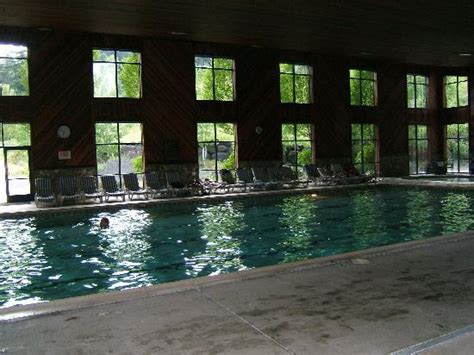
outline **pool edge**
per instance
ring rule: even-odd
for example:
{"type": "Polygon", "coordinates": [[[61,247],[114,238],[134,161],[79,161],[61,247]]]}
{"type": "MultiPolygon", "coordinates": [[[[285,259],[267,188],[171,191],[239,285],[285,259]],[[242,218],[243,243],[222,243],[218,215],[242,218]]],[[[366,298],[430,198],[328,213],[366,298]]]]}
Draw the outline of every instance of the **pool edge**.
{"type": "Polygon", "coordinates": [[[265,277],[273,277],[283,273],[289,273],[337,264],[352,263],[352,259],[369,259],[390,254],[428,247],[434,244],[461,242],[474,236],[474,231],[457,233],[413,241],[405,242],[340,254],[295,262],[268,266],[226,274],[211,276],[205,276],[144,287],[121,291],[114,291],[96,294],[72,297],[64,299],[21,306],[14,306],[0,309],[0,323],[21,320],[71,310],[98,306],[108,304],[125,302],[179,292],[200,291],[201,289],[224,283],[237,282],[265,277]]]}

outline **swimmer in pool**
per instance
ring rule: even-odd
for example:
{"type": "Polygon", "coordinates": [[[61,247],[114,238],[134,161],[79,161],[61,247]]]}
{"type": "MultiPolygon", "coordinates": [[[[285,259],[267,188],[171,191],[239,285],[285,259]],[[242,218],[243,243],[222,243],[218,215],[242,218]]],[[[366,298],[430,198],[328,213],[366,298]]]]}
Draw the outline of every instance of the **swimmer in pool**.
{"type": "Polygon", "coordinates": [[[105,229],[109,228],[109,223],[110,225],[109,219],[105,217],[103,217],[100,221],[100,227],[101,229],[105,229]]]}

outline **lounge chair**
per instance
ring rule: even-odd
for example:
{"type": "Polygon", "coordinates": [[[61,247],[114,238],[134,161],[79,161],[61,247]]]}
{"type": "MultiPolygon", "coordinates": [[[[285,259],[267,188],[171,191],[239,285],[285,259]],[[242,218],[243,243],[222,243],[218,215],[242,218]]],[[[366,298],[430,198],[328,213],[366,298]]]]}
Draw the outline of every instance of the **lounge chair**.
{"type": "Polygon", "coordinates": [[[161,183],[159,174],[156,172],[147,172],[146,174],[145,172],[145,177],[146,187],[150,196],[153,198],[161,197],[166,196],[170,193],[169,189],[166,186],[166,182],[162,182],[161,183]]]}
{"type": "Polygon", "coordinates": [[[254,181],[254,179],[252,171],[248,168],[242,168],[238,167],[236,171],[237,183],[242,184],[244,184],[246,188],[255,189],[261,189],[263,188],[265,184],[263,182],[259,181],[254,181]]]}
{"type": "Polygon", "coordinates": [[[308,179],[299,179],[292,168],[288,166],[281,166],[279,170],[280,170],[280,174],[281,180],[283,187],[290,187],[288,188],[303,186],[303,187],[307,187],[309,183],[308,179]]]}
{"type": "Polygon", "coordinates": [[[268,169],[261,167],[255,167],[251,169],[253,176],[254,184],[262,184],[263,188],[267,190],[271,190],[281,188],[280,175],[277,171],[274,176],[270,176],[268,169]]]}
{"type": "Polygon", "coordinates": [[[109,202],[110,197],[112,197],[121,198],[123,202],[124,200],[125,202],[125,193],[124,191],[119,189],[114,175],[104,175],[100,177],[101,181],[104,195],[105,199],[105,202],[109,202]]]}
{"type": "Polygon", "coordinates": [[[148,200],[148,191],[145,189],[140,188],[138,181],[138,178],[136,173],[129,173],[123,175],[125,190],[128,196],[129,200],[132,200],[134,196],[144,196],[146,200],[147,198],[148,200]]]}
{"type": "Polygon", "coordinates": [[[92,199],[94,200],[98,198],[101,204],[103,201],[103,197],[102,193],[98,190],[97,183],[97,178],[94,176],[81,176],[80,179],[80,186],[82,194],[82,198],[83,200],[92,199]]]}
{"type": "Polygon", "coordinates": [[[76,184],[75,177],[71,176],[59,176],[59,188],[58,199],[59,205],[63,205],[64,201],[72,200],[72,201],[76,202],[82,198],[82,194],[80,194],[77,190],[76,184]]]}
{"type": "Polygon", "coordinates": [[[43,204],[51,206],[55,206],[57,202],[56,197],[53,192],[51,179],[48,176],[43,178],[35,178],[35,194],[34,198],[36,206],[39,207],[43,204]]]}
{"type": "Polygon", "coordinates": [[[343,184],[348,182],[344,176],[340,176],[332,175],[327,169],[318,167],[316,169],[323,184],[343,184]]]}
{"type": "Polygon", "coordinates": [[[246,184],[242,182],[237,182],[234,176],[230,170],[226,169],[222,169],[218,171],[222,182],[221,187],[217,188],[217,190],[222,189],[227,192],[232,191],[233,193],[236,189],[240,189],[241,192],[246,190],[246,184]]]}
{"type": "Polygon", "coordinates": [[[188,195],[190,194],[190,190],[188,187],[184,182],[180,174],[176,171],[168,171],[165,173],[167,182],[168,188],[173,196],[181,196],[188,195]]]}
{"type": "Polygon", "coordinates": [[[317,171],[316,165],[314,164],[306,164],[305,166],[304,164],[304,169],[307,176],[309,182],[310,181],[314,183],[314,184],[318,184],[322,183],[320,177],[319,173],[317,171]]]}

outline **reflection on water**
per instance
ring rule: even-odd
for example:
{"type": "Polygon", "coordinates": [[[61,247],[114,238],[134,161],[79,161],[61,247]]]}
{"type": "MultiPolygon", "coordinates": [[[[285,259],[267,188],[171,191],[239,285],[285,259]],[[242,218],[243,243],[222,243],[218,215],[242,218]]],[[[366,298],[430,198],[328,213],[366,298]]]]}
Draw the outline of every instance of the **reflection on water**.
{"type": "Polygon", "coordinates": [[[3,307],[38,302],[42,299],[36,297],[30,298],[28,294],[22,290],[32,284],[32,278],[41,273],[46,266],[44,264],[44,257],[42,248],[38,247],[35,233],[34,218],[27,218],[18,220],[4,220],[0,222],[0,301],[5,300],[3,307]]]}
{"type": "Polygon", "coordinates": [[[227,201],[218,205],[199,207],[197,209],[197,215],[202,235],[202,239],[206,241],[205,251],[193,255],[185,260],[187,268],[189,268],[188,275],[196,276],[203,272],[208,275],[216,275],[224,272],[237,271],[247,269],[240,259],[241,251],[241,242],[236,234],[245,228],[244,215],[241,210],[243,207],[237,202],[231,201],[227,201]]]}
{"type": "MultiPolygon", "coordinates": [[[[152,281],[150,276],[145,269],[145,263],[152,257],[148,252],[150,245],[148,241],[149,237],[146,232],[148,227],[153,223],[149,213],[143,210],[130,210],[124,209],[114,213],[102,213],[90,219],[90,223],[91,227],[89,231],[89,236],[96,236],[99,240],[99,249],[102,253],[101,258],[93,257],[84,260],[81,262],[93,264],[97,267],[96,273],[113,270],[108,279],[109,289],[123,289],[151,285],[152,281]],[[111,226],[107,229],[100,229],[99,223],[102,217],[108,218],[111,226]]],[[[91,289],[98,286],[93,283],[88,285],[91,289]]]]}
{"type": "Polygon", "coordinates": [[[0,220],[0,305],[5,306],[136,287],[199,276],[217,274],[350,251],[466,230],[474,228],[474,217],[471,206],[474,192],[377,187],[373,188],[334,192],[322,199],[303,195],[279,196],[202,204],[162,205],[144,210],[136,209],[100,213],[94,212],[79,212],[56,215],[43,215],[32,218],[0,220]],[[106,216],[110,221],[110,229],[99,229],[99,220],[106,216]]]}
{"type": "Polygon", "coordinates": [[[317,223],[316,212],[317,206],[313,197],[307,196],[298,196],[284,199],[282,204],[278,206],[281,208],[281,216],[279,220],[282,228],[286,231],[284,239],[280,244],[283,248],[283,261],[288,262],[306,259],[314,253],[312,245],[312,238],[318,237],[312,234],[312,226],[317,223]]]}
{"type": "Polygon", "coordinates": [[[431,235],[433,227],[433,222],[435,211],[433,198],[428,191],[418,190],[414,191],[407,191],[406,201],[406,210],[407,208],[406,218],[402,224],[402,231],[404,235],[411,236],[411,239],[421,239],[429,235],[431,235]]]}
{"type": "Polygon", "coordinates": [[[456,232],[462,232],[472,228],[474,221],[474,217],[471,208],[471,198],[463,193],[458,192],[454,193],[448,193],[445,199],[441,201],[442,205],[440,213],[440,218],[442,226],[442,233],[445,234],[456,232]]]}
{"type": "Polygon", "coordinates": [[[352,202],[353,211],[352,218],[352,224],[354,243],[354,249],[358,249],[365,248],[376,240],[383,240],[387,233],[383,217],[383,212],[385,208],[385,201],[371,191],[362,191],[354,194],[352,202]]]}

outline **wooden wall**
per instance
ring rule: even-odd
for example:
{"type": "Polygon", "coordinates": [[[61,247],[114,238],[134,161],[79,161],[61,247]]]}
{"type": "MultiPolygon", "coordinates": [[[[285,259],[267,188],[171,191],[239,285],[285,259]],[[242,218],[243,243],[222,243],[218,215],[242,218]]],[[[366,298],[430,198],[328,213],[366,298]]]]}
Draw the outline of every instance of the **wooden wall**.
{"type": "Polygon", "coordinates": [[[29,50],[30,97],[0,97],[0,120],[7,122],[32,122],[32,169],[51,169],[95,166],[94,121],[131,121],[144,122],[145,164],[197,163],[196,121],[229,121],[238,123],[238,157],[242,162],[281,160],[280,127],[282,122],[309,122],[314,124],[316,158],[321,161],[349,160],[351,156],[350,122],[376,123],[379,127],[382,170],[388,175],[406,175],[408,171],[407,124],[412,123],[429,123],[432,155],[443,155],[443,122],[470,122],[473,115],[471,108],[442,109],[442,74],[471,74],[467,69],[423,67],[412,67],[405,64],[364,60],[275,50],[266,48],[241,47],[145,38],[20,29],[3,27],[0,31],[0,42],[15,42],[27,45],[29,50]],[[93,99],[91,53],[93,48],[136,49],[142,51],[143,67],[143,99],[93,99]],[[204,102],[195,100],[194,87],[194,54],[210,54],[234,57],[236,62],[236,102],[204,102]],[[278,66],[279,61],[291,61],[312,65],[314,69],[314,103],[309,105],[280,104],[278,66]],[[348,71],[351,67],[377,70],[379,106],[370,108],[349,106],[349,84],[348,71]],[[409,111],[406,107],[406,90],[405,77],[407,73],[423,73],[430,76],[430,109],[409,111]],[[69,139],[63,140],[56,137],[56,128],[63,123],[69,125],[73,131],[69,139]],[[73,159],[64,161],[57,160],[58,150],[71,150],[73,159]],[[166,153],[169,146],[178,147],[179,156],[169,160],[166,153]],[[255,132],[256,125],[264,129],[259,136],[255,132]]]}

